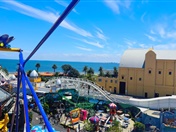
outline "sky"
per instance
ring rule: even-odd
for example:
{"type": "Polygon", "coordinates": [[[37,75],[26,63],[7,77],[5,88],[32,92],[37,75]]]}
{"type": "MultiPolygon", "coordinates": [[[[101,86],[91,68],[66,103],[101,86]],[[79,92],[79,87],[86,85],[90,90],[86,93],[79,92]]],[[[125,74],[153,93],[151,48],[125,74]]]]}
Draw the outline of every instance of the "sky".
{"type": "MultiPolygon", "coordinates": [[[[51,35],[34,55],[31,59],[34,60],[48,60],[65,61],[88,62],[115,62],[119,63],[124,51],[128,49],[148,49],[153,48],[159,50],[176,50],[176,0],[80,0],[79,2],[64,20],[61,24],[51,35]]],[[[10,43],[12,47],[21,48],[23,52],[24,59],[30,54],[44,36],[59,17],[71,1],[69,0],[0,0],[0,14],[1,18],[0,25],[0,35],[7,34],[15,37],[15,40],[10,43]]],[[[18,53],[4,52],[0,52],[0,59],[18,59],[18,53]]]]}

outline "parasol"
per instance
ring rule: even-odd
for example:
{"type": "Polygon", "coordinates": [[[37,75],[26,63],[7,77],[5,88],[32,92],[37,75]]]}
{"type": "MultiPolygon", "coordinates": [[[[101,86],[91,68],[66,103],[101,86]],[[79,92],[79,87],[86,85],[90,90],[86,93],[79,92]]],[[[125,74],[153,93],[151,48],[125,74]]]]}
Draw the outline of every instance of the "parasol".
{"type": "Polygon", "coordinates": [[[111,108],[116,108],[118,106],[116,104],[112,103],[110,103],[109,106],[111,108]]]}
{"type": "Polygon", "coordinates": [[[98,123],[100,120],[101,119],[97,116],[94,116],[90,118],[89,121],[94,124],[98,123]]]}

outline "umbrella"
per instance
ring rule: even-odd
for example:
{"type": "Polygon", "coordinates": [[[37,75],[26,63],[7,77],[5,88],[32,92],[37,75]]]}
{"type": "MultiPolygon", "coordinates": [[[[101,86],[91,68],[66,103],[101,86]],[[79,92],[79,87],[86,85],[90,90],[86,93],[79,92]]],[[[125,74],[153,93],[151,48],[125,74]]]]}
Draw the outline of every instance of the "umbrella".
{"type": "MultiPolygon", "coordinates": [[[[31,130],[31,132],[48,132],[47,128],[44,129],[43,126],[37,125],[35,126],[33,126],[31,130]]],[[[53,128],[53,132],[58,132],[60,131],[56,131],[53,127],[52,130],[53,128]]]]}
{"type": "Polygon", "coordinates": [[[91,123],[94,123],[95,124],[99,122],[100,120],[101,119],[97,116],[94,116],[89,119],[91,123]]]}
{"type": "Polygon", "coordinates": [[[116,108],[118,106],[116,104],[112,103],[110,103],[109,106],[111,108],[116,108]]]}

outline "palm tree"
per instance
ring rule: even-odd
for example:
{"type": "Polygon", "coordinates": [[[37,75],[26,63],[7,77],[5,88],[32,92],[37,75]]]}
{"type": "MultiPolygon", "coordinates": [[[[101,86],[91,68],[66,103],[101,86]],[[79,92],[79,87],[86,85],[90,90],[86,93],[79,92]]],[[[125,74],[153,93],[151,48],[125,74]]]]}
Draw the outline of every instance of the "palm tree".
{"type": "Polygon", "coordinates": [[[94,75],[94,70],[91,68],[89,68],[89,70],[87,72],[92,75],[93,73],[94,75]]]}
{"type": "Polygon", "coordinates": [[[89,67],[85,66],[84,65],[83,72],[85,72],[85,76],[87,74],[88,68],[89,67]]]}
{"type": "Polygon", "coordinates": [[[54,69],[54,73],[57,68],[57,65],[54,64],[52,67],[54,69]]]}
{"type": "Polygon", "coordinates": [[[107,71],[105,75],[106,77],[110,77],[111,76],[109,71],[107,71]]]}
{"type": "Polygon", "coordinates": [[[101,67],[100,66],[99,71],[100,72],[99,76],[103,76],[103,68],[101,67]]]}
{"type": "Polygon", "coordinates": [[[114,72],[113,70],[114,74],[114,77],[118,77],[118,71],[116,67],[114,67],[114,72]]]}
{"type": "Polygon", "coordinates": [[[38,63],[34,66],[37,68],[37,73],[40,67],[40,63],[38,63]]]}

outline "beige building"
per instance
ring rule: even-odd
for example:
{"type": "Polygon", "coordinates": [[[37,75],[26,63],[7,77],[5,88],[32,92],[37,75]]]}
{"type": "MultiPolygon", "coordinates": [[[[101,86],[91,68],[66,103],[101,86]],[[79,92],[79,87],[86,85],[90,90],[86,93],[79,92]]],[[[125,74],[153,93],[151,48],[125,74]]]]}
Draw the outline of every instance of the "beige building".
{"type": "Polygon", "coordinates": [[[104,89],[109,92],[117,94],[115,93],[118,93],[117,88],[118,90],[117,86],[118,88],[118,79],[116,78],[100,77],[99,76],[96,80],[96,83],[102,87],[104,89]]]}
{"type": "MultiPolygon", "coordinates": [[[[116,85],[115,83],[111,86],[113,90],[114,86],[116,89],[116,93],[119,94],[129,95],[148,98],[152,97],[167,96],[176,94],[176,51],[174,50],[153,50],[137,49],[135,50],[126,50],[123,55],[121,59],[118,71],[118,78],[117,83],[116,85]]],[[[105,87],[105,82],[102,81],[107,79],[102,79],[102,80],[101,84],[98,80],[98,82],[101,86],[105,87]]],[[[106,88],[109,92],[110,91],[109,87],[107,87],[111,85],[108,81],[106,88]]],[[[108,79],[111,80],[111,78],[108,79]]]]}

